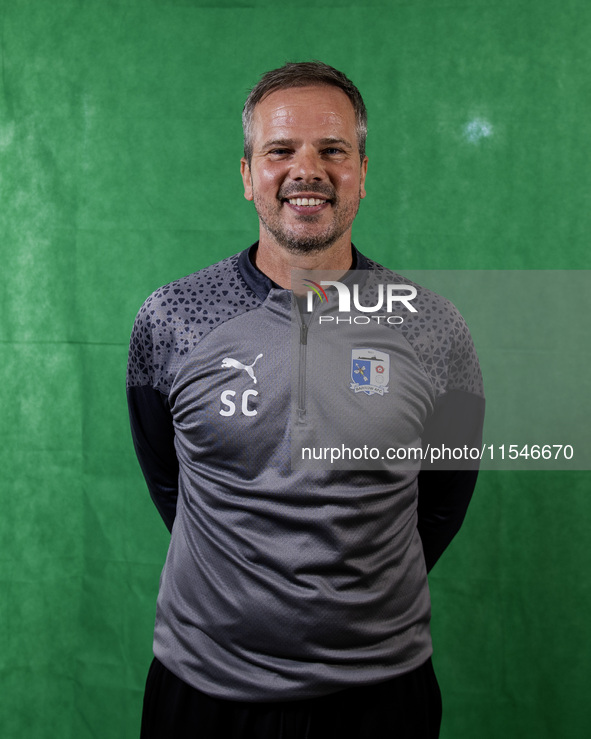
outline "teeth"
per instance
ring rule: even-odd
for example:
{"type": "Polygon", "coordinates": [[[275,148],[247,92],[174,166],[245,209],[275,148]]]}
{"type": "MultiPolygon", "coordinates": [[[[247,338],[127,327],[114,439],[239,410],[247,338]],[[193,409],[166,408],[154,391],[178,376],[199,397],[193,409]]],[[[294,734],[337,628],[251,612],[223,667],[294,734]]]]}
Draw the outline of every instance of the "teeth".
{"type": "Polygon", "coordinates": [[[288,202],[293,205],[302,206],[314,206],[322,204],[326,202],[325,200],[316,198],[307,198],[291,198],[288,202]]]}

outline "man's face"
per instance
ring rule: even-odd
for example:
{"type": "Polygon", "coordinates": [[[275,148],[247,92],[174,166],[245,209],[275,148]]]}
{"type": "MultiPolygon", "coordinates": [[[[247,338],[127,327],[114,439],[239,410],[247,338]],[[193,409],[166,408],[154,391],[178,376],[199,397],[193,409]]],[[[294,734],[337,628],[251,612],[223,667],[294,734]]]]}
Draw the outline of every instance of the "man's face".
{"type": "Polygon", "coordinates": [[[334,86],[311,86],[274,91],[262,100],[254,110],[252,133],[253,154],[250,165],[242,158],[241,167],[246,199],[254,201],[261,225],[261,239],[267,238],[292,252],[301,253],[327,249],[342,238],[350,241],[352,224],[358,209],[360,198],[366,197],[364,186],[368,157],[361,161],[359,156],[354,108],[346,94],[334,86]]]}

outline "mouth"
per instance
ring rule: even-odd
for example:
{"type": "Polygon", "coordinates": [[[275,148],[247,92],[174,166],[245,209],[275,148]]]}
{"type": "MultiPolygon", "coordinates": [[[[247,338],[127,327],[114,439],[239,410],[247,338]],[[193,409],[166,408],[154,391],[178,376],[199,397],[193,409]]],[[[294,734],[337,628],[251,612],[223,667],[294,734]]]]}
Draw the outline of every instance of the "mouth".
{"type": "Polygon", "coordinates": [[[333,203],[330,199],[317,193],[298,193],[287,197],[282,198],[282,203],[286,205],[291,210],[300,215],[312,215],[321,212],[333,203]]]}
{"type": "Polygon", "coordinates": [[[297,206],[312,207],[322,205],[328,202],[328,200],[323,198],[311,197],[293,197],[284,200],[284,202],[287,202],[291,205],[297,206]]]}

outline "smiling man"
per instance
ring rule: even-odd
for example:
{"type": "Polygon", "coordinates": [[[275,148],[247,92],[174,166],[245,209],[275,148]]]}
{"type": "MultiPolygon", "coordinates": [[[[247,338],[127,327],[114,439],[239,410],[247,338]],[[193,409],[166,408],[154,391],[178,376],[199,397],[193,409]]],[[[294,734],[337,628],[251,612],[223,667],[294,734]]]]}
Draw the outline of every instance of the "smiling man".
{"type": "Polygon", "coordinates": [[[246,199],[253,201],[259,218],[259,240],[249,249],[155,291],[140,310],[131,337],[127,387],[132,431],[136,451],[152,497],[172,536],[158,596],[153,660],[145,690],[142,739],[328,739],[433,739],[439,735],[442,702],[431,662],[430,607],[427,574],[461,526],[476,480],[474,465],[430,470],[420,461],[398,467],[387,461],[345,468],[293,464],[293,448],[324,433],[356,443],[372,435],[394,449],[421,450],[443,439],[455,447],[480,445],[484,402],[479,366],[470,335],[459,313],[448,301],[417,286],[404,286],[402,298],[395,293],[397,276],[359,253],[351,243],[352,225],[366,189],[366,110],[358,90],[344,74],[320,62],[288,64],[265,74],[249,95],[243,111],[244,154],[240,164],[246,199]],[[311,312],[306,309],[315,298],[293,299],[301,286],[292,283],[293,269],[314,276],[317,270],[337,270],[339,295],[360,289],[375,302],[384,292],[407,309],[403,320],[385,321],[368,334],[362,321],[345,334],[322,334],[322,319],[335,321],[335,304],[316,281],[309,282],[320,300],[311,312]]]}
{"type": "Polygon", "coordinates": [[[246,156],[240,162],[246,198],[254,201],[261,225],[256,261],[260,269],[281,284],[289,285],[291,270],[294,266],[337,269],[348,269],[351,264],[351,229],[361,198],[365,197],[364,185],[367,168],[367,157],[360,151],[355,113],[351,101],[342,89],[324,85],[275,90],[262,98],[252,112],[252,120],[247,130],[246,156]]]}

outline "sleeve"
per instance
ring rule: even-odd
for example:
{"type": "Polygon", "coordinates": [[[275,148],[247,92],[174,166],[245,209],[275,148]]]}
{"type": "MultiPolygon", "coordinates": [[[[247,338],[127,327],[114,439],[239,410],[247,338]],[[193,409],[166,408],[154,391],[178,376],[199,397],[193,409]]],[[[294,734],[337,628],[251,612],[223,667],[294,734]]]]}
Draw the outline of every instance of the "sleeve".
{"type": "Polygon", "coordinates": [[[153,501],[168,529],[172,530],[177,504],[179,466],[174,443],[174,432],[173,421],[167,395],[157,387],[162,374],[163,364],[153,340],[153,332],[159,321],[154,315],[152,295],[144,304],[138,313],[131,336],[127,372],[127,397],[132,437],[137,457],[153,501]]]}
{"type": "MultiPolygon", "coordinates": [[[[424,462],[418,477],[418,529],[422,542],[427,570],[431,570],[459,530],[463,522],[475,487],[478,474],[479,460],[438,460],[432,463],[428,459],[424,462]]],[[[423,440],[423,449],[476,449],[480,450],[482,442],[482,431],[485,403],[484,398],[459,391],[452,391],[444,396],[437,406],[423,440]]]]}
{"type": "Polygon", "coordinates": [[[148,487],[151,497],[167,528],[171,531],[175,516],[178,493],[178,480],[179,466],[174,444],[174,431],[171,414],[166,397],[150,386],[128,387],[127,396],[132,437],[137,457],[148,487]]]}
{"type": "Polygon", "coordinates": [[[445,390],[436,400],[434,410],[424,429],[422,449],[429,452],[424,458],[418,478],[418,530],[422,541],[427,571],[431,570],[459,530],[464,520],[477,480],[482,442],[485,404],[481,371],[471,335],[461,316],[453,306],[454,328],[447,366],[447,382],[445,390]]]}

